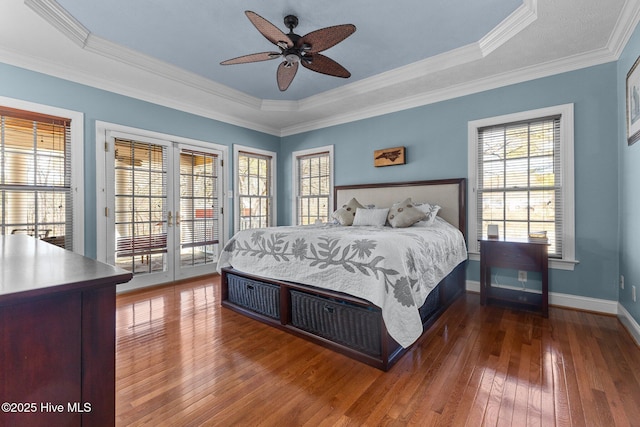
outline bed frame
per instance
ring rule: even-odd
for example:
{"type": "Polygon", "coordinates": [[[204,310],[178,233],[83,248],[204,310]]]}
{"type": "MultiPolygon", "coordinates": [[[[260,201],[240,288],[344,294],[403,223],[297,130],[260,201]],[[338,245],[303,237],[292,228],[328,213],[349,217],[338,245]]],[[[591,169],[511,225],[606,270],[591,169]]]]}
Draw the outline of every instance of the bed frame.
{"type": "MultiPolygon", "coordinates": [[[[389,335],[383,322],[381,310],[365,300],[342,293],[298,283],[263,278],[224,267],[221,272],[221,305],[237,312],[309,340],[387,372],[407,350],[401,346],[389,335]]],[[[334,208],[342,206],[354,196],[362,204],[374,204],[378,207],[389,207],[394,203],[410,196],[414,202],[427,202],[440,205],[441,209],[438,215],[460,229],[466,239],[466,179],[451,179],[395,183],[336,186],[334,190],[334,208]]],[[[424,332],[428,329],[455,299],[464,293],[466,278],[466,263],[461,263],[435,287],[420,310],[424,332]]]]}

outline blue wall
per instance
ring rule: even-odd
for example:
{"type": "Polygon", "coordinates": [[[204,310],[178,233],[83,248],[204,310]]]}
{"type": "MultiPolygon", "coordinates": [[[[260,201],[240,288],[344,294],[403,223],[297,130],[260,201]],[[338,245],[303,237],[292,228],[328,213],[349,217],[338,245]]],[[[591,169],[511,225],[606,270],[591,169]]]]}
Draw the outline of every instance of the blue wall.
{"type": "Polygon", "coordinates": [[[618,122],[619,138],[617,142],[620,168],[619,175],[619,191],[620,244],[619,248],[620,260],[620,272],[625,278],[625,289],[620,289],[619,300],[623,306],[634,318],[636,322],[640,323],[640,299],[635,302],[632,301],[631,286],[635,284],[638,298],[640,298],[640,142],[631,146],[627,145],[626,108],[626,76],[640,54],[640,27],[637,27],[619,59],[617,72],[618,80],[617,92],[619,97],[618,110],[618,122]]]}
{"type": "MultiPolygon", "coordinates": [[[[195,115],[186,113],[128,97],[0,63],[0,95],[13,98],[81,112],[85,114],[84,132],[85,140],[84,152],[85,194],[85,255],[96,258],[96,184],[95,121],[104,121],[147,130],[229,146],[229,166],[232,161],[232,144],[240,144],[278,152],[280,138],[195,115]]],[[[232,188],[232,183],[226,183],[226,188],[232,188]]]]}
{"type": "MultiPolygon", "coordinates": [[[[95,193],[95,121],[99,120],[230,146],[236,143],[278,152],[278,224],[285,225],[291,222],[291,152],[298,150],[332,144],[335,150],[335,185],[368,182],[385,182],[467,176],[467,123],[471,120],[568,103],[575,103],[576,252],[579,262],[574,271],[552,270],[551,275],[551,291],[617,301],[619,270],[628,276],[628,283],[640,283],[640,272],[631,259],[640,252],[640,231],[631,219],[631,213],[639,210],[640,198],[634,195],[630,184],[638,181],[637,167],[640,143],[628,149],[619,136],[622,125],[619,99],[623,77],[635,58],[633,52],[640,43],[636,35],[619,63],[610,63],[369,119],[282,138],[276,137],[7,65],[0,64],[0,95],[83,112],[85,116],[85,251],[88,256],[96,256],[95,193]],[[407,146],[407,165],[385,168],[373,168],[372,150],[400,145],[407,146]],[[620,222],[618,218],[618,178],[621,182],[620,222]],[[624,167],[618,175],[619,148],[624,167]]],[[[478,262],[470,262],[469,279],[478,281],[478,262]]],[[[637,314],[637,307],[624,303],[630,298],[623,292],[620,298],[630,312],[637,314]]]]}
{"type": "MultiPolygon", "coordinates": [[[[616,62],[602,65],[475,94],[408,110],[283,138],[280,155],[279,224],[291,224],[291,152],[334,143],[336,185],[460,177],[467,177],[467,122],[472,120],[574,102],[575,125],[576,257],[580,262],[573,271],[551,270],[549,291],[617,301],[618,253],[618,155],[617,148],[618,120],[616,62]],[[373,168],[373,150],[401,145],[407,146],[407,164],[402,166],[373,168]]],[[[470,262],[468,270],[468,279],[479,281],[479,262],[470,262]]]]}

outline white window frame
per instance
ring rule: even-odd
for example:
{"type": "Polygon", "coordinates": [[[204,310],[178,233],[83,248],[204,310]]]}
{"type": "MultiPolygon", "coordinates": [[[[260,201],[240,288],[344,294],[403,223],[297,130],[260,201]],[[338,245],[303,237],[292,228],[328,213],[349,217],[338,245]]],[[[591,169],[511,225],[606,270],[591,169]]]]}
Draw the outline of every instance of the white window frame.
{"type": "Polygon", "coordinates": [[[550,116],[560,115],[560,135],[563,200],[563,259],[549,258],[549,267],[554,269],[573,270],[576,263],[575,256],[575,213],[574,156],[574,104],[565,104],[550,107],[476,120],[468,122],[468,177],[470,189],[468,199],[468,236],[469,260],[479,260],[479,246],[476,241],[478,223],[476,223],[477,213],[478,159],[478,130],[487,127],[521,121],[528,121],[550,116]]]}
{"type": "Polygon", "coordinates": [[[71,120],[70,128],[72,157],[71,168],[71,185],[73,201],[73,252],[84,255],[84,216],[85,212],[84,199],[84,114],[76,111],[10,98],[0,96],[0,104],[12,108],[29,111],[42,114],[67,118],[71,120]]]}
{"type": "Polygon", "coordinates": [[[333,199],[334,187],[334,145],[329,145],[320,147],[292,152],[292,173],[293,183],[292,182],[293,193],[292,212],[291,225],[297,225],[298,213],[298,202],[297,200],[299,188],[298,163],[298,158],[305,156],[312,155],[317,153],[328,152],[329,156],[330,171],[329,176],[330,180],[329,189],[329,212],[332,213],[334,201],[333,199]]]}
{"type": "Polygon", "coordinates": [[[270,193],[271,197],[270,206],[270,211],[269,226],[275,226],[277,222],[277,183],[276,179],[277,175],[277,153],[252,147],[235,144],[233,145],[234,176],[234,232],[239,232],[240,218],[239,196],[238,171],[239,153],[242,152],[271,157],[270,172],[270,193]]]}

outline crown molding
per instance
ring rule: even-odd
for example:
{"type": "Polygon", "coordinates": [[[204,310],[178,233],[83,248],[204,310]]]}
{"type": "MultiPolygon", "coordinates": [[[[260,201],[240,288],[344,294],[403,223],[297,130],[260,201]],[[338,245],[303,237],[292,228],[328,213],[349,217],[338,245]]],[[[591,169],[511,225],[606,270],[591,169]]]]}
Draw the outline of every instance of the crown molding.
{"type": "Polygon", "coordinates": [[[477,42],[410,64],[364,79],[304,99],[299,101],[301,111],[307,110],[330,104],[343,102],[347,98],[374,92],[382,89],[412,81],[426,75],[469,63],[482,58],[482,52],[477,42]]]}
{"type": "Polygon", "coordinates": [[[256,110],[260,108],[262,100],[231,88],[164,62],[93,35],[87,38],[86,50],[115,60],[125,65],[133,66],[144,71],[215,96],[256,110]]]}
{"type": "Polygon", "coordinates": [[[94,35],[81,24],[54,0],[25,0],[25,4],[31,8],[43,18],[71,40],[87,51],[100,55],[159,76],[203,91],[224,99],[229,100],[254,109],[259,109],[262,101],[259,99],[205,78],[139,52],[109,41],[94,35]]]}
{"type": "Polygon", "coordinates": [[[133,85],[126,85],[120,84],[111,79],[103,78],[77,71],[74,67],[42,60],[37,57],[25,55],[21,52],[0,48],[0,55],[3,63],[81,84],[94,88],[114,93],[197,115],[244,128],[280,137],[281,132],[280,128],[265,126],[250,120],[244,120],[237,115],[227,114],[213,108],[208,108],[192,102],[182,102],[176,98],[163,96],[159,92],[155,93],[144,89],[140,89],[133,85]]]}
{"type": "Polygon", "coordinates": [[[261,102],[260,110],[266,112],[295,112],[300,111],[300,101],[286,101],[272,100],[266,99],[261,102]]]}
{"type": "Polygon", "coordinates": [[[483,55],[486,56],[501,46],[537,19],[537,0],[525,0],[522,5],[506,18],[478,42],[483,55]]]}
{"type": "MultiPolygon", "coordinates": [[[[287,136],[351,122],[422,106],[515,84],[611,62],[617,61],[633,32],[640,21],[640,0],[626,0],[617,23],[606,47],[582,54],[564,58],[485,78],[438,90],[422,93],[394,101],[368,107],[349,114],[342,114],[283,128],[280,136],[287,136]]],[[[417,77],[421,74],[413,68],[428,67],[427,63],[432,57],[420,62],[403,67],[407,69],[406,74],[417,77]]],[[[524,20],[528,19],[522,6],[507,19],[517,16],[524,20]]],[[[473,55],[474,44],[460,49],[461,54],[473,55]]],[[[537,13],[537,0],[526,1],[533,13],[537,13]]],[[[442,58],[438,58],[441,65],[447,63],[442,58]]],[[[452,58],[447,58],[453,64],[452,58]]],[[[368,83],[363,80],[363,86],[368,83]]],[[[396,70],[402,73],[402,69],[396,70]]],[[[447,52],[444,56],[451,54],[447,52]]]]}
{"type": "Polygon", "coordinates": [[[79,46],[84,47],[91,32],[71,15],[54,0],[24,0],[24,4],[33,10],[50,24],[56,28],[62,33],[79,46]]]}
{"type": "Polygon", "coordinates": [[[460,84],[392,100],[376,98],[375,92],[397,85],[406,85],[430,74],[473,62],[486,57],[537,19],[538,0],[525,0],[521,6],[478,42],[328,91],[297,101],[261,100],[172,65],[100,38],[92,34],[54,0],[24,0],[25,4],[85,51],[156,76],[173,88],[188,87],[188,93],[198,93],[193,99],[187,95],[182,99],[163,95],[164,90],[150,90],[152,83],[137,86],[134,82],[124,83],[80,71],[73,67],[26,56],[20,52],[10,52],[2,61],[65,79],[231,124],[281,137],[364,119],[416,107],[509,85],[617,60],[640,19],[640,0],[627,0],[606,47],[598,50],[460,84]],[[335,111],[327,117],[315,120],[307,120],[291,126],[278,125],[278,113],[285,113],[290,117],[299,113],[309,113],[320,109],[335,111]],[[332,107],[341,105],[370,94],[372,101],[347,113],[332,107]],[[267,120],[256,118],[263,113],[273,113],[270,123],[265,125],[267,120]]]}
{"type": "Polygon", "coordinates": [[[261,100],[189,72],[167,63],[125,47],[108,41],[94,35],[80,23],[54,0],[25,0],[25,4],[62,33],[85,50],[117,61],[168,79],[259,111],[284,112],[302,111],[320,106],[342,101],[344,97],[367,93],[415,79],[424,75],[464,64],[482,58],[486,53],[491,51],[519,32],[536,19],[536,8],[537,0],[527,0],[481,41],[438,55],[329,91],[297,101],[261,100]]]}
{"type": "Polygon", "coordinates": [[[340,114],[283,128],[280,136],[287,136],[374,117],[457,98],[528,81],[615,61],[617,59],[607,48],[521,69],[472,81],[449,87],[419,94],[394,101],[389,101],[358,110],[350,114],[340,114]]]}
{"type": "Polygon", "coordinates": [[[537,0],[525,0],[523,4],[499,24],[480,41],[437,55],[370,77],[299,101],[301,111],[336,102],[340,102],[347,96],[359,95],[414,80],[428,74],[433,73],[469,63],[483,58],[520,32],[537,19],[537,0]]]}
{"type": "Polygon", "coordinates": [[[637,0],[626,0],[613,31],[608,42],[607,47],[615,56],[618,59],[636,27],[640,21],[640,2],[637,0]]]}

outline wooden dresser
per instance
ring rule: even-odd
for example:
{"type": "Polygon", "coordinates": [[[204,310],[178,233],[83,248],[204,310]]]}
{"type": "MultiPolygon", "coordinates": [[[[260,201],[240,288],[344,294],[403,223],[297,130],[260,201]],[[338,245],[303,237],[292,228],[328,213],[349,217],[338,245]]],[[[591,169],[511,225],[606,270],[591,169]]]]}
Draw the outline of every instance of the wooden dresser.
{"type": "Polygon", "coordinates": [[[129,272],[79,255],[25,235],[0,236],[0,405],[0,426],[41,426],[109,426],[115,424],[115,294],[116,284],[127,282],[133,277],[129,272]]]}

